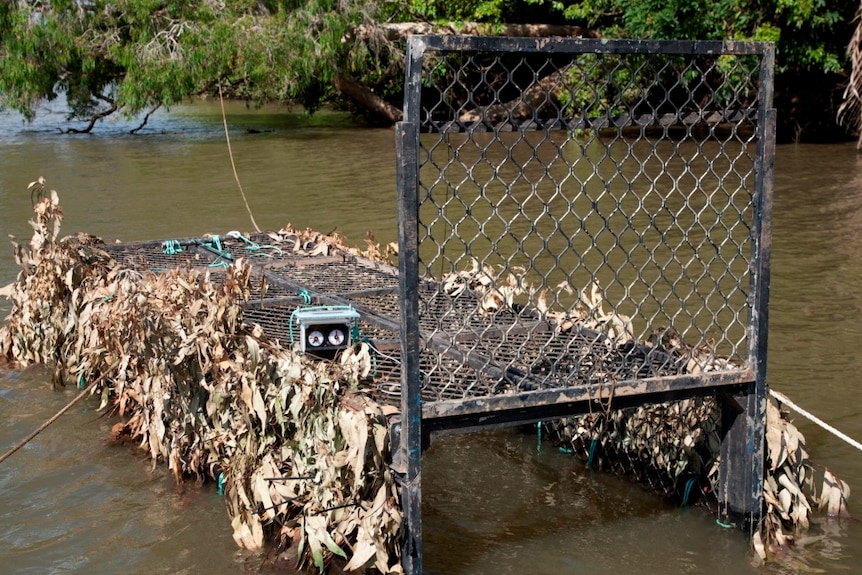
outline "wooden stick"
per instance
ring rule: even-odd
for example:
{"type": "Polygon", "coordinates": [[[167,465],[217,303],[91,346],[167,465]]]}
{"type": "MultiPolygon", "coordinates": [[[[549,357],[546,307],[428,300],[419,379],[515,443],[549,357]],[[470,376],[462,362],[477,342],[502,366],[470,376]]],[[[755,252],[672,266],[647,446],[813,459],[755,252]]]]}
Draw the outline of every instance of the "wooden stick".
{"type": "Polygon", "coordinates": [[[0,457],[0,464],[9,457],[28,443],[48,427],[84,397],[95,385],[103,380],[107,374],[103,374],[84,388],[77,396],[48,420],[19,443],[1,456],[0,457]]]}

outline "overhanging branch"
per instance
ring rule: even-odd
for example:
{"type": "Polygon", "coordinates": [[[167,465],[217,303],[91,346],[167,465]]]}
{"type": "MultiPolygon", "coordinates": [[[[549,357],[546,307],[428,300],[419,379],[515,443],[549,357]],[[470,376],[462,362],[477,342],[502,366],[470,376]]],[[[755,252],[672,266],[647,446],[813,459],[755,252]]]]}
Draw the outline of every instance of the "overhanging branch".
{"type": "Polygon", "coordinates": [[[83,133],[90,133],[97,121],[110,115],[117,111],[118,107],[114,99],[98,94],[94,97],[108,104],[109,108],[107,109],[92,115],[89,120],[87,127],[83,129],[70,128],[64,131],[64,133],[80,134],[83,133]]]}

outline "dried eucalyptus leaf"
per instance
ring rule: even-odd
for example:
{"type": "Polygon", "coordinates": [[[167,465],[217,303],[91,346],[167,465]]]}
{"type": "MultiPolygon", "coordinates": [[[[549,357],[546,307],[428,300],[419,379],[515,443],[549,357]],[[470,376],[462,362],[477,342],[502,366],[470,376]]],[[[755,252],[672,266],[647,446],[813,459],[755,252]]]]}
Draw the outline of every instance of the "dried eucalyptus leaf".
{"type": "Polygon", "coordinates": [[[781,417],[778,408],[771,402],[767,402],[767,414],[766,441],[768,453],[771,463],[770,467],[773,471],[781,465],[786,454],[784,450],[784,443],[782,440],[782,433],[779,424],[781,417]]]}
{"type": "Polygon", "coordinates": [[[265,403],[257,385],[254,384],[252,394],[252,406],[257,416],[261,423],[261,428],[265,430],[267,419],[267,412],[265,403]]]}
{"type": "Polygon", "coordinates": [[[755,531],[752,537],[752,544],[756,554],[758,558],[762,561],[766,561],[766,552],[764,544],[759,531],[755,531]]]}
{"type": "MultiPolygon", "coordinates": [[[[23,273],[10,291],[16,302],[15,329],[0,328],[0,352],[11,348],[20,362],[59,359],[57,372],[106,376],[93,392],[102,399],[102,409],[114,407],[127,419],[123,427],[156,463],[164,460],[177,478],[224,469],[225,500],[238,546],[259,550],[265,537],[263,523],[251,510],[266,509],[264,517],[291,533],[300,533],[299,554],[321,566],[330,554],[349,558],[348,548],[363,550],[363,564],[374,558],[388,573],[399,568],[387,564],[397,551],[401,513],[388,507],[385,496],[397,497],[397,489],[381,455],[388,439],[383,417],[390,414],[363,396],[353,410],[341,405],[340,395],[371,374],[372,363],[368,346],[360,343],[349,367],[312,361],[267,339],[260,326],[240,331],[243,308],[253,280],[250,266],[238,261],[224,271],[219,284],[209,274],[182,268],[160,273],[129,271],[98,257],[83,261],[82,236],[55,242],[62,214],[55,195],[35,202],[31,246],[19,246],[15,254],[23,273]],[[313,474],[314,478],[268,483],[266,477],[281,477],[283,469],[300,478],[313,474]],[[358,504],[322,514],[320,509],[339,505],[352,500],[358,504]],[[304,518],[314,516],[309,529],[299,528],[304,518]],[[383,503],[371,513],[364,510],[374,508],[370,497],[383,503]],[[367,544],[356,545],[357,538],[366,536],[367,544]]],[[[495,279],[476,265],[476,273],[467,280],[489,292],[495,279]]],[[[315,246],[338,246],[337,241],[306,233],[315,246]]],[[[369,252],[382,250],[369,243],[369,252]]],[[[500,291],[506,302],[511,292],[500,291]]]]}

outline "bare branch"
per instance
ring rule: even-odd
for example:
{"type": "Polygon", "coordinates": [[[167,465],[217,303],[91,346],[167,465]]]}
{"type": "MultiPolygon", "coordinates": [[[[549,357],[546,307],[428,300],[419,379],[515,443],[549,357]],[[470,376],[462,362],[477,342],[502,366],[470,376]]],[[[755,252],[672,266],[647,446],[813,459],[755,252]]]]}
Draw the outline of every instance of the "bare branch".
{"type": "Polygon", "coordinates": [[[156,104],[149,110],[143,119],[142,123],[134,129],[130,130],[129,134],[137,134],[141,129],[145,127],[147,123],[150,116],[158,110],[161,106],[161,104],[156,104]]]}
{"type": "Polygon", "coordinates": [[[96,98],[110,105],[108,109],[107,109],[92,115],[86,128],[83,129],[69,128],[62,133],[71,134],[90,133],[98,120],[100,120],[112,114],[117,111],[118,107],[116,103],[113,99],[103,95],[95,95],[96,98]]]}

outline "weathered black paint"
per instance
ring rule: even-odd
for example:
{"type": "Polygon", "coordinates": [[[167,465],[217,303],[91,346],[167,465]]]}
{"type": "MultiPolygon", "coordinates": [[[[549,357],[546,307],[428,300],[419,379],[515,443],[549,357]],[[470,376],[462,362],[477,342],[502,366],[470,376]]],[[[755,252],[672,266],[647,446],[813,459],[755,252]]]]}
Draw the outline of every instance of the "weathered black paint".
{"type": "MultiPolygon", "coordinates": [[[[421,460],[416,456],[416,432],[426,446],[434,433],[521,424],[586,413],[597,398],[613,397],[613,409],[701,395],[717,395],[723,399],[723,438],[719,493],[722,517],[753,529],[761,517],[766,391],[766,359],[775,127],[775,113],[772,107],[774,48],[771,44],[743,41],[656,41],[567,38],[512,38],[445,36],[413,36],[408,42],[408,62],[405,89],[405,121],[398,130],[399,176],[399,223],[406,231],[400,234],[402,351],[405,366],[402,386],[404,422],[402,456],[407,463],[407,480],[404,485],[406,514],[409,532],[419,533],[421,460]],[[469,332],[450,337],[420,331],[419,310],[418,222],[403,221],[418,217],[423,189],[418,177],[425,162],[418,134],[466,131],[501,132],[616,128],[652,126],[665,128],[672,124],[689,126],[701,124],[711,131],[719,124],[754,126],[757,145],[751,228],[751,259],[745,364],[718,372],[651,377],[587,385],[548,386],[495,361],[467,344],[474,338],[469,332]],[[421,100],[423,65],[427,53],[459,53],[485,52],[523,54],[613,54],[724,55],[751,56],[759,60],[758,96],[754,106],[705,114],[656,112],[653,116],[626,114],[609,117],[514,121],[510,118],[501,123],[465,122],[457,117],[442,121],[425,114],[421,100]],[[494,378],[514,383],[506,394],[422,402],[417,384],[423,378],[418,359],[423,348],[453,359],[494,378]],[[406,164],[417,161],[412,171],[406,164]]],[[[409,537],[405,544],[405,574],[421,574],[421,547],[409,537]]]]}

